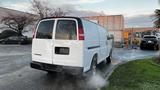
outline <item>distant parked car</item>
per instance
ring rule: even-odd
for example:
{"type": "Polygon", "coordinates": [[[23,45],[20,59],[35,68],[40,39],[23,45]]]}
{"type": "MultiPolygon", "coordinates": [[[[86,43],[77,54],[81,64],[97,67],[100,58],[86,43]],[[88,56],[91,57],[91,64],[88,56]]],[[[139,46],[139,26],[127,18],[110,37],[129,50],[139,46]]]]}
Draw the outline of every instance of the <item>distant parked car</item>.
{"type": "Polygon", "coordinates": [[[2,44],[27,44],[27,37],[25,36],[13,36],[3,39],[1,39],[0,42],[2,44]]]}
{"type": "Polygon", "coordinates": [[[142,40],[140,45],[140,49],[145,50],[143,49],[151,48],[155,50],[160,50],[160,38],[155,35],[145,35],[142,40]]]}

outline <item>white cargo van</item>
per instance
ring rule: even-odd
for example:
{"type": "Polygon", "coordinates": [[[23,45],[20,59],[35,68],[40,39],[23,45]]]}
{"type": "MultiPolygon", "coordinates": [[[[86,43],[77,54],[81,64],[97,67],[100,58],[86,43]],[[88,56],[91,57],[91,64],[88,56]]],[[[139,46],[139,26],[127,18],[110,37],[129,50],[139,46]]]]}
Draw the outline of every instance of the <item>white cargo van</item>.
{"type": "Polygon", "coordinates": [[[49,71],[63,72],[61,71],[77,74],[86,72],[95,69],[97,64],[101,63],[103,61],[107,60],[107,62],[111,62],[110,58],[112,53],[112,41],[108,34],[108,31],[101,26],[97,24],[80,18],[74,17],[57,17],[55,18],[47,18],[40,20],[38,24],[33,37],[32,52],[32,58],[31,67],[36,69],[43,70],[51,72],[49,71]]]}

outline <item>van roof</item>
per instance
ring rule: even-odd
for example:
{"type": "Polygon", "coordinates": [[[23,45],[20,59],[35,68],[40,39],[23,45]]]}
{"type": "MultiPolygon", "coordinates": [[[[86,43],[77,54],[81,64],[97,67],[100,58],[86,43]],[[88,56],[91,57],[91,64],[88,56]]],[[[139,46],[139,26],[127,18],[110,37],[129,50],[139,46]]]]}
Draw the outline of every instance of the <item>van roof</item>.
{"type": "Polygon", "coordinates": [[[66,16],[62,16],[60,17],[50,17],[42,18],[41,20],[47,19],[58,18],[69,18],[80,19],[80,17],[76,17],[66,16]]]}

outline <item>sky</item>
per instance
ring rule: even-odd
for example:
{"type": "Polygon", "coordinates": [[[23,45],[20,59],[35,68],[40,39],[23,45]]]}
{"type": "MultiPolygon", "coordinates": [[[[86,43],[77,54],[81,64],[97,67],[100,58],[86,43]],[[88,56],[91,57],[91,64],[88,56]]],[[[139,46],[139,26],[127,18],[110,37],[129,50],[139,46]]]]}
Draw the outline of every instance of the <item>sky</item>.
{"type": "MultiPolygon", "coordinates": [[[[62,6],[66,5],[74,8],[74,14],[72,14],[70,15],[77,16],[85,16],[89,15],[94,16],[102,12],[107,15],[113,15],[122,14],[125,18],[125,27],[149,27],[153,26],[153,18],[150,17],[154,14],[155,9],[160,9],[160,1],[158,4],[158,0],[47,0],[49,2],[50,6],[54,7],[58,6],[62,6]]],[[[0,0],[0,7],[4,7],[17,10],[26,12],[30,12],[31,11],[30,7],[30,0],[0,0]]],[[[47,1],[45,0],[43,0],[43,1],[47,1]]]]}
{"type": "MultiPolygon", "coordinates": [[[[107,15],[123,14],[124,16],[129,17],[133,17],[137,15],[140,15],[153,14],[155,9],[156,9],[160,8],[158,4],[158,0],[48,0],[54,7],[54,5],[58,5],[60,6],[66,4],[72,6],[78,10],[91,11],[98,12],[102,12],[106,14],[107,15]]],[[[29,12],[30,10],[30,0],[0,0],[1,6],[5,7],[22,11],[29,12]]]]}

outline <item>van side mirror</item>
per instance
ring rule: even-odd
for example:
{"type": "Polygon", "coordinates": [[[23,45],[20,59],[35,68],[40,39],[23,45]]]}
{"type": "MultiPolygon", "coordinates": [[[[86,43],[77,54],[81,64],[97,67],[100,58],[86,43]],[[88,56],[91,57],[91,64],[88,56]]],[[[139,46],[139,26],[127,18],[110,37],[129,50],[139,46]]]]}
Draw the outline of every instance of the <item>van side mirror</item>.
{"type": "Polygon", "coordinates": [[[114,39],[114,36],[112,35],[108,35],[107,37],[107,41],[108,40],[114,39]]]}

